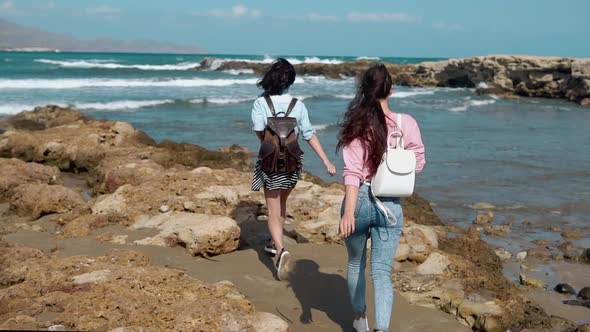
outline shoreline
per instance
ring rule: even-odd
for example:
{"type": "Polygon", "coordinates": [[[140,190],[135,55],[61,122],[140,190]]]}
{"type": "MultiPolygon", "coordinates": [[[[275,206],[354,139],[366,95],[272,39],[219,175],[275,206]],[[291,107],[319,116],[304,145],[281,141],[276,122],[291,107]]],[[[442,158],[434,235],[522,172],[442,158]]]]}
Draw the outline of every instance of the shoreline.
{"type": "MultiPolygon", "coordinates": [[[[384,62],[393,77],[394,84],[411,87],[433,87],[476,88],[477,94],[492,94],[503,98],[534,97],[566,99],[586,107],[590,106],[590,58],[543,57],[539,56],[505,55],[489,55],[466,58],[452,58],[447,60],[422,62],[417,64],[397,64],[384,62]]],[[[364,60],[358,60],[336,64],[310,63],[294,64],[298,75],[324,76],[328,78],[337,79],[348,77],[356,77],[376,61],[364,60]]],[[[194,70],[211,70],[215,71],[232,70],[249,70],[258,75],[262,74],[268,65],[263,63],[206,57],[202,60],[199,67],[195,67],[194,70]]]]}
{"type": "MultiPolygon", "coordinates": [[[[166,259],[191,261],[192,272],[182,271],[190,277],[217,283],[227,279],[259,309],[270,313],[276,300],[287,301],[288,307],[271,312],[281,321],[290,322],[295,331],[313,328],[313,324],[296,324],[306,302],[326,331],[334,330],[346,315],[346,303],[333,308],[321,299],[274,280],[265,258],[259,251],[266,239],[262,194],[249,191],[250,167],[249,152],[237,146],[211,151],[192,145],[166,141],[159,144],[127,123],[91,119],[74,110],[55,107],[44,107],[0,120],[0,204],[0,233],[11,242],[43,249],[43,254],[23,247],[0,246],[0,259],[9,267],[0,274],[1,297],[9,292],[34,307],[51,299],[57,307],[65,305],[55,292],[45,293],[35,286],[41,276],[29,273],[21,280],[14,279],[23,263],[17,253],[25,253],[32,270],[49,268],[41,262],[49,260],[59,266],[77,258],[71,255],[91,255],[85,260],[95,260],[79,272],[73,270],[43,287],[72,287],[69,280],[84,272],[94,276],[112,273],[128,273],[123,263],[101,265],[105,257],[120,257],[105,250],[95,251],[97,247],[135,252],[135,260],[170,273],[186,268],[166,259]],[[259,284],[270,285],[277,293],[265,294],[259,284]],[[205,271],[214,271],[210,277],[205,271]]],[[[564,327],[572,328],[584,322],[553,318],[541,307],[527,300],[525,288],[504,277],[505,265],[490,246],[480,239],[478,229],[461,230],[441,223],[428,202],[416,196],[403,202],[406,226],[396,258],[395,287],[399,296],[405,319],[427,314],[428,319],[398,321],[417,331],[426,326],[435,327],[439,319],[444,319],[448,326],[464,326],[483,331],[514,329],[564,327]],[[423,311],[422,306],[438,311],[423,311]]],[[[337,222],[343,192],[340,185],[325,185],[311,177],[298,183],[290,202],[290,215],[286,227],[289,244],[299,253],[300,270],[294,265],[295,279],[309,284],[318,277],[342,282],[345,268],[342,240],[337,234],[337,222]]],[[[107,295],[117,291],[120,282],[107,276],[74,289],[67,299],[77,301],[99,289],[107,295]]],[[[46,309],[26,312],[26,321],[39,327],[60,322],[55,318],[48,322],[46,309]]],[[[111,324],[131,321],[130,316],[106,314],[106,319],[92,320],[101,329],[110,329],[111,324]]],[[[141,275],[155,283],[149,295],[159,292],[175,293],[153,277],[141,275]]],[[[0,315],[0,323],[19,323],[15,311],[0,315]]],[[[72,328],[80,328],[82,323],[62,318],[72,328]]],[[[133,322],[145,327],[157,326],[158,322],[133,322]]],[[[482,230],[492,221],[480,218],[482,230]]],[[[526,259],[521,264],[533,268],[534,261],[526,259]]],[[[317,290],[320,295],[330,291],[327,286],[317,290]]],[[[127,290],[126,297],[135,298],[133,290],[127,290]]],[[[137,306],[153,305],[138,299],[137,306]]],[[[89,310],[93,305],[86,305],[74,310],[89,310]]],[[[584,272],[589,266],[575,263],[584,272]]],[[[256,316],[250,303],[248,313],[256,316]]],[[[529,259],[537,257],[531,251],[529,259]]]]}

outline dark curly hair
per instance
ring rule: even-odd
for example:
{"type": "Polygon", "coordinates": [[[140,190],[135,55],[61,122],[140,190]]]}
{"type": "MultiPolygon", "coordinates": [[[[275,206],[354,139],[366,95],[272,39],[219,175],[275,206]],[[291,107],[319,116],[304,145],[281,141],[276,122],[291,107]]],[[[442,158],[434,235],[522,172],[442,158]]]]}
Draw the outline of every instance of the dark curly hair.
{"type": "Polygon", "coordinates": [[[290,62],[283,58],[277,58],[267,70],[262,77],[257,83],[257,87],[263,89],[264,91],[263,95],[280,95],[294,83],[296,74],[294,67],[290,62]]]}
{"type": "Polygon", "coordinates": [[[381,106],[380,101],[388,97],[391,91],[392,85],[392,79],[385,65],[381,64],[374,64],[360,77],[355,97],[350,103],[344,117],[344,121],[340,125],[341,129],[338,135],[337,151],[344,146],[349,144],[356,139],[360,139],[362,144],[365,149],[365,158],[369,172],[369,177],[373,177],[382,159],[383,154],[386,150],[387,146],[387,128],[385,115],[381,106]]]}

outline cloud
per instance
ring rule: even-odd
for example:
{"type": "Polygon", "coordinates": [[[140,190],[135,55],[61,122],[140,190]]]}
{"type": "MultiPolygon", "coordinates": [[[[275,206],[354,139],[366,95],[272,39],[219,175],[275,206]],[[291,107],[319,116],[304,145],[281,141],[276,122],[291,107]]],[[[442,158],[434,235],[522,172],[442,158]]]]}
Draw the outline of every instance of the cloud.
{"type": "Polygon", "coordinates": [[[340,21],[340,18],[335,16],[329,15],[325,15],[314,12],[312,12],[303,17],[304,19],[309,21],[324,22],[336,22],[340,21]]]}
{"type": "Polygon", "coordinates": [[[87,13],[91,15],[106,16],[111,16],[120,14],[122,11],[121,9],[115,8],[109,6],[103,5],[103,6],[88,8],[86,10],[87,13]]]}
{"type": "Polygon", "coordinates": [[[410,23],[415,22],[421,20],[421,17],[411,15],[406,13],[400,12],[380,13],[382,12],[351,12],[347,14],[347,19],[352,22],[375,22],[379,23],[384,22],[410,23]]]}
{"type": "Polygon", "coordinates": [[[102,5],[102,6],[86,8],[86,13],[93,16],[97,16],[107,20],[116,20],[120,18],[120,14],[124,11],[123,10],[105,5],[102,5]]]}
{"type": "Polygon", "coordinates": [[[459,31],[463,30],[463,26],[461,24],[453,23],[439,22],[435,22],[437,23],[432,24],[432,27],[437,30],[446,31],[459,31]]]}
{"type": "Polygon", "coordinates": [[[3,10],[11,10],[15,8],[15,6],[13,2],[11,1],[4,1],[4,2],[0,4],[0,9],[3,10]]]}
{"type": "Polygon", "coordinates": [[[256,9],[251,9],[243,5],[236,5],[229,10],[213,9],[204,14],[200,13],[195,13],[196,15],[201,16],[217,17],[226,18],[257,18],[261,16],[261,11],[256,9]]]}

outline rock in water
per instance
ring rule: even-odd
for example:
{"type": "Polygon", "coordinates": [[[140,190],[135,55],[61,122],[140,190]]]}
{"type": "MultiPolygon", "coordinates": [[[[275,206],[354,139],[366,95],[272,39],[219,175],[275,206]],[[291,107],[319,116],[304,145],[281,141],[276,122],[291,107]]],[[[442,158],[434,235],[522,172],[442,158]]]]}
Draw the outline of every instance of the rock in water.
{"type": "Polygon", "coordinates": [[[519,274],[521,286],[522,285],[534,288],[545,288],[546,284],[542,281],[525,275],[523,274],[519,274]]]}
{"type": "Polygon", "coordinates": [[[521,251],[523,252],[519,252],[516,256],[517,260],[521,261],[525,259],[526,259],[527,255],[527,252],[525,251],[521,251]]]}
{"type": "Polygon", "coordinates": [[[582,299],[585,300],[590,300],[590,287],[585,287],[581,289],[577,296],[582,299]]]}
{"type": "Polygon", "coordinates": [[[585,249],[580,257],[580,261],[584,262],[585,263],[590,264],[590,248],[586,248],[588,249],[585,249]]]}
{"type": "Polygon", "coordinates": [[[565,304],[572,305],[583,306],[589,308],[590,308],[590,300],[564,300],[563,303],[565,304]]]}
{"type": "Polygon", "coordinates": [[[557,292],[563,294],[571,294],[575,295],[576,294],[576,290],[573,287],[566,283],[561,283],[557,285],[556,285],[554,289],[557,292]]]}
{"type": "Polygon", "coordinates": [[[503,261],[506,261],[511,259],[512,257],[512,253],[509,251],[503,248],[497,248],[499,249],[495,249],[495,252],[498,257],[503,261]]]}

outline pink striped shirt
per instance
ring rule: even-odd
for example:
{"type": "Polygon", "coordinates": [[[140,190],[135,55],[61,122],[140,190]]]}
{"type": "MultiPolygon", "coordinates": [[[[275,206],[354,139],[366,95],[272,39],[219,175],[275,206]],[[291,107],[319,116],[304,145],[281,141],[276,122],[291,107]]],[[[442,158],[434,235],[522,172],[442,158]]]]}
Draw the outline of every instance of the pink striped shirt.
{"type": "MultiPolygon", "coordinates": [[[[345,185],[360,186],[361,182],[368,178],[369,174],[365,156],[365,150],[360,140],[356,139],[343,148],[344,171],[343,174],[345,185]]],[[[425,149],[423,144],[419,127],[415,119],[411,116],[407,114],[402,114],[402,129],[404,140],[404,148],[415,152],[416,158],[416,173],[421,172],[425,164],[425,149]]],[[[386,120],[389,134],[392,130],[396,130],[395,120],[398,115],[394,113],[386,114],[386,120]]],[[[392,139],[392,144],[395,144],[395,140],[392,139]]]]}

